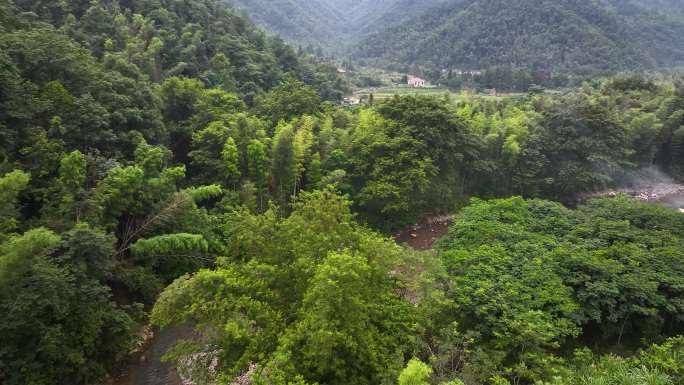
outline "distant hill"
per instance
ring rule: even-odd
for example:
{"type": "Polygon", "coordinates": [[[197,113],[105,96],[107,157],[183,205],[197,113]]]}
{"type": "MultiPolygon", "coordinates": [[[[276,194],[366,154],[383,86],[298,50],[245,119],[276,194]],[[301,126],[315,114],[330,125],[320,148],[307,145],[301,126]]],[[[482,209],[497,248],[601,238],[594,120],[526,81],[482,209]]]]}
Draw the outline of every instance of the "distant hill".
{"type": "Polygon", "coordinates": [[[330,6],[327,0],[225,0],[228,4],[245,11],[256,24],[271,32],[279,34],[285,39],[303,46],[311,45],[315,47],[329,47],[337,38],[341,34],[345,33],[346,19],[335,7],[330,6]]]}
{"type": "Polygon", "coordinates": [[[324,48],[326,52],[343,53],[369,33],[426,11],[446,0],[268,0],[225,0],[228,4],[245,11],[256,24],[296,44],[324,48]]]}
{"type": "Polygon", "coordinates": [[[435,8],[438,5],[446,2],[449,0],[423,0],[419,1],[413,0],[363,0],[358,2],[357,6],[351,9],[351,21],[354,32],[351,37],[356,41],[363,38],[368,34],[383,29],[389,25],[400,24],[415,17],[435,8]]]}
{"type": "Polygon", "coordinates": [[[500,65],[526,67],[541,70],[580,71],[608,71],[666,66],[684,63],[684,18],[680,17],[682,6],[679,2],[664,0],[653,2],[629,0],[454,0],[444,2],[417,15],[372,32],[361,40],[355,49],[358,58],[379,58],[386,61],[410,64],[432,64],[439,67],[477,69],[500,65]]]}
{"type": "Polygon", "coordinates": [[[481,69],[504,65],[558,73],[588,73],[669,67],[684,64],[684,0],[372,0],[225,0],[247,12],[257,24],[301,46],[323,47],[325,51],[343,57],[352,56],[358,60],[370,60],[384,64],[423,65],[435,68],[481,69]]]}
{"type": "Polygon", "coordinates": [[[656,61],[658,66],[666,66],[681,65],[684,61],[684,1],[680,0],[607,0],[624,24],[628,38],[636,44],[639,50],[645,52],[656,61]]]}

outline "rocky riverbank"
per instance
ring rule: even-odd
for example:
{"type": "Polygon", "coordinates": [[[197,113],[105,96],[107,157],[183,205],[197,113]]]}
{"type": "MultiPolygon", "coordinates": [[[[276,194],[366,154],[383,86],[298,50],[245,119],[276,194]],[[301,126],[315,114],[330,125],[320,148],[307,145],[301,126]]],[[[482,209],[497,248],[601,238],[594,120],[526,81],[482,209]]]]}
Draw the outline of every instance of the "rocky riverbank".
{"type": "Polygon", "coordinates": [[[185,385],[181,378],[171,364],[163,360],[163,356],[180,340],[187,339],[193,339],[196,335],[192,328],[185,326],[177,326],[154,331],[146,340],[139,353],[134,355],[131,362],[124,371],[111,382],[111,385],[185,385]]]}
{"type": "Polygon", "coordinates": [[[620,195],[627,195],[644,202],[659,203],[679,210],[680,212],[684,213],[684,185],[672,183],[654,183],[650,184],[643,184],[635,186],[612,190],[604,191],[598,193],[590,194],[582,199],[584,200],[595,197],[612,197],[620,195]]]}

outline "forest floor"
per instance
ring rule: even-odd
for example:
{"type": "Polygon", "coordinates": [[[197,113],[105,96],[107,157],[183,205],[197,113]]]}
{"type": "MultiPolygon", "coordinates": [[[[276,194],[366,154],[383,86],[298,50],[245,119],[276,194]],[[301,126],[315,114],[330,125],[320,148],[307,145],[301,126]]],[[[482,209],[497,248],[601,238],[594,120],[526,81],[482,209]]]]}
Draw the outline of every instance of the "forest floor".
{"type": "Polygon", "coordinates": [[[436,242],[447,234],[449,226],[453,223],[454,216],[440,216],[429,218],[419,223],[407,227],[394,235],[395,241],[399,244],[405,245],[414,249],[423,251],[433,249],[436,242]]]}

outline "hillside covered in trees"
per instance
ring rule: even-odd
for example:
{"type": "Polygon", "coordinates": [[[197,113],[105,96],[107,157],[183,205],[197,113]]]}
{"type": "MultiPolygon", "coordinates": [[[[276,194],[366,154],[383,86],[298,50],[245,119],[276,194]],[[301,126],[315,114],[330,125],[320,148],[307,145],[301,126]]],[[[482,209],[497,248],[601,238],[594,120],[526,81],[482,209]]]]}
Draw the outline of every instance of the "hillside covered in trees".
{"type": "Polygon", "coordinates": [[[185,380],[197,385],[574,385],[578,384],[677,385],[684,381],[684,214],[623,196],[583,200],[588,194],[633,183],[658,168],[670,182],[684,180],[684,79],[673,77],[621,76],[595,80],[563,93],[530,93],[514,98],[468,98],[457,102],[447,97],[397,96],[375,104],[347,107],[337,103],[346,90],[332,63],[303,54],[255,27],[237,11],[216,0],[0,1],[0,383],[10,385],[106,385],[143,345],[144,328],[190,327],[196,332],[190,340],[179,341],[166,357],[185,380]],[[431,215],[458,214],[447,235],[430,253],[407,249],[387,237],[392,231],[431,215]]]}
{"type": "Polygon", "coordinates": [[[262,26],[304,47],[323,49],[319,51],[346,59],[350,57],[357,61],[398,68],[422,68],[438,72],[444,69],[481,70],[499,66],[525,69],[541,82],[550,78],[614,73],[619,71],[670,68],[684,64],[684,5],[676,1],[609,0],[534,1],[524,0],[436,0],[422,1],[392,0],[374,1],[284,0],[276,3],[258,0],[240,0],[236,3],[244,9],[262,26]]]}
{"type": "Polygon", "coordinates": [[[402,20],[394,26],[372,33],[357,45],[356,55],[365,58],[381,58],[390,62],[432,65],[440,68],[482,69],[499,65],[527,68],[537,71],[580,73],[668,67],[681,64],[684,51],[684,19],[681,12],[683,7],[680,3],[653,5],[648,2],[627,1],[547,0],[541,1],[455,0],[444,3],[413,18],[402,20]]]}
{"type": "Polygon", "coordinates": [[[350,47],[368,32],[374,31],[385,25],[392,25],[398,21],[407,20],[413,15],[429,9],[444,0],[426,0],[422,1],[402,0],[280,0],[276,1],[256,0],[229,0],[229,3],[244,11],[260,26],[287,39],[294,44],[327,54],[348,55],[350,47]]]}
{"type": "Polygon", "coordinates": [[[343,36],[348,36],[345,32],[348,28],[344,14],[332,1],[314,0],[310,1],[292,0],[280,0],[276,1],[264,0],[231,0],[227,2],[238,9],[244,10],[256,24],[276,33],[281,36],[304,47],[311,47],[320,50],[337,40],[341,40],[343,36]]]}

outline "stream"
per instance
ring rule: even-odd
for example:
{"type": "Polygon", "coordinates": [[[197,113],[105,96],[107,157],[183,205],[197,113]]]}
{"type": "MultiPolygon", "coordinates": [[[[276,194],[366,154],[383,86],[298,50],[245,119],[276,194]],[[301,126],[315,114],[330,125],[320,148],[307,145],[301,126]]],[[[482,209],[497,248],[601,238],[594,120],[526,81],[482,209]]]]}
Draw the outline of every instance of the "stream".
{"type": "Polygon", "coordinates": [[[647,184],[641,184],[636,186],[606,191],[590,194],[580,197],[581,201],[595,197],[613,197],[622,194],[630,196],[637,200],[644,202],[658,204],[678,210],[684,213],[684,185],[672,183],[651,183],[647,184]]]}
{"type": "Polygon", "coordinates": [[[156,332],[154,336],[140,357],[128,365],[124,374],[114,380],[110,385],[181,385],[183,384],[179,376],[170,364],[162,361],[162,357],[181,339],[191,339],[194,334],[192,328],[185,326],[177,326],[173,327],[168,327],[156,332]]]}
{"type": "Polygon", "coordinates": [[[666,197],[659,201],[659,203],[672,208],[677,209],[681,212],[684,213],[684,193],[680,194],[679,194],[666,197]]]}

